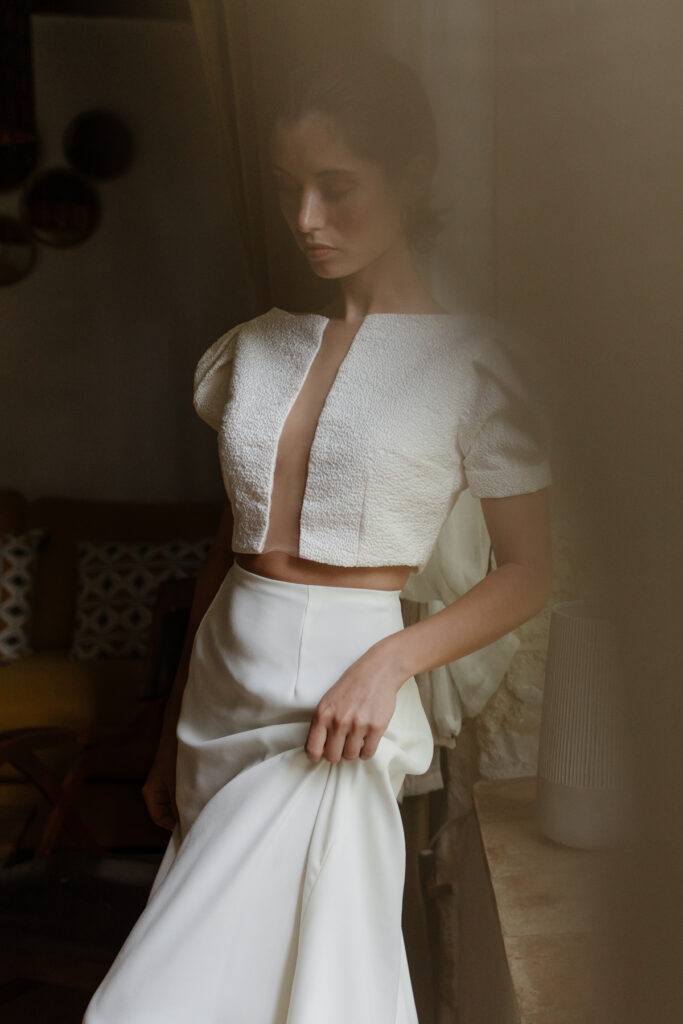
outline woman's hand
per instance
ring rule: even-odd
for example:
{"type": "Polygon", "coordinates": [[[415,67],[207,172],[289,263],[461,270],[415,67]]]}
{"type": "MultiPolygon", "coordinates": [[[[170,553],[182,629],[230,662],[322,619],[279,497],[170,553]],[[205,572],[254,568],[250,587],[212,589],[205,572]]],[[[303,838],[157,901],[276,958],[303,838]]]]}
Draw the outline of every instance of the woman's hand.
{"type": "Polygon", "coordinates": [[[405,679],[401,678],[389,655],[389,645],[380,641],[347,668],[340,678],[322,697],[314,713],[304,749],[310,759],[317,764],[322,756],[332,762],[360,757],[366,759],[373,756],[394,712],[397,692],[405,679]]]}
{"type": "Polygon", "coordinates": [[[149,813],[155,824],[168,830],[172,831],[178,819],[178,812],[175,800],[175,771],[177,747],[175,743],[163,741],[159,746],[152,765],[141,791],[149,813]]]}

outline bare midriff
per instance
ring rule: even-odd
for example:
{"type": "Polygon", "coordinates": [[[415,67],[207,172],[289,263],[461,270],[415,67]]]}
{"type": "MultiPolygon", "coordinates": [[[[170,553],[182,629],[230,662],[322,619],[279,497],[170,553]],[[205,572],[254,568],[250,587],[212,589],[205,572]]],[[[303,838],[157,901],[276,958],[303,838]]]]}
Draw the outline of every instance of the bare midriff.
{"type": "Polygon", "coordinates": [[[271,499],[268,530],[263,551],[259,553],[235,552],[235,561],[248,571],[271,578],[313,584],[393,590],[402,590],[410,574],[418,567],[405,565],[375,566],[341,566],[309,560],[299,556],[299,519],[306,485],[309,455],[319,417],[338,370],[349,349],[358,328],[341,320],[329,319],[323,333],[322,342],[282,429],[278,445],[271,499]]]}
{"type": "Polygon", "coordinates": [[[352,567],[340,566],[308,560],[277,551],[260,553],[235,553],[235,561],[244,568],[253,573],[275,579],[319,585],[336,586],[390,590],[402,590],[410,574],[416,567],[394,565],[383,567],[352,567]]]}

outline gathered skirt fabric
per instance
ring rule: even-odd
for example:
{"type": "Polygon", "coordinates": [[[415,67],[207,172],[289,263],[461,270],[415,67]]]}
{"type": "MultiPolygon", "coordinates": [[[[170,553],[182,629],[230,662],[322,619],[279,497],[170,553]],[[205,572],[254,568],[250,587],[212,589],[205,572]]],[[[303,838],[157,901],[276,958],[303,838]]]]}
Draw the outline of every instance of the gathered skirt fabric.
{"type": "Polygon", "coordinates": [[[177,727],[176,801],[179,813],[143,911],[88,1006],[82,1024],[349,1024],[418,1024],[401,926],[405,862],[405,838],[397,796],[406,773],[423,774],[431,764],[434,739],[412,675],[398,691],[394,713],[373,757],[311,762],[304,748],[316,704],[348,667],[378,640],[403,628],[399,591],[295,583],[258,576],[233,562],[196,632],[177,727]]]}

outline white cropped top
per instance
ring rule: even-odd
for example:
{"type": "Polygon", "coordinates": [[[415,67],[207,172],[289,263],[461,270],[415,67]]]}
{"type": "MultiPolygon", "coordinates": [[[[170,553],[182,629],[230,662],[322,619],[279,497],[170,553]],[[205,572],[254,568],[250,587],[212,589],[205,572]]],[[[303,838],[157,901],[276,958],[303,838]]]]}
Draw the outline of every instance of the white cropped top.
{"type": "Polygon", "coordinates": [[[201,356],[194,372],[194,409],[217,432],[221,472],[234,517],[233,551],[259,553],[277,548],[315,561],[342,566],[406,565],[424,569],[440,530],[462,490],[468,487],[475,497],[498,497],[534,491],[551,484],[546,418],[532,395],[522,364],[497,336],[501,331],[488,317],[456,314],[370,314],[364,319],[346,351],[323,344],[328,318],[319,313],[293,314],[276,307],[223,333],[201,356]]]}

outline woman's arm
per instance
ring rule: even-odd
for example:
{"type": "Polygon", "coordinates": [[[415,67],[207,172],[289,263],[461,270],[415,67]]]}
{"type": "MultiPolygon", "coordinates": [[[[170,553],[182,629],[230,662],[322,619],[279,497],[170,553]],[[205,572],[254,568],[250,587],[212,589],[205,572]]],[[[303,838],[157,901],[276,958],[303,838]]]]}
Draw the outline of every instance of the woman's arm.
{"type": "Polygon", "coordinates": [[[552,593],[552,549],[548,487],[531,493],[499,498],[481,498],[481,505],[496,561],[496,569],[449,606],[425,619],[383,639],[376,647],[384,647],[384,655],[392,665],[398,688],[410,676],[451,662],[485,646],[518,627],[542,610],[552,593]]]}
{"type": "Polygon", "coordinates": [[[394,711],[398,690],[409,677],[456,660],[495,641],[538,613],[551,595],[551,535],[548,487],[531,493],[500,498],[481,498],[482,508],[498,567],[447,608],[381,639],[356,660],[321,699],[312,718],[304,749],[311,760],[372,757],[394,711]]]}
{"type": "Polygon", "coordinates": [[[233,525],[233,514],[229,500],[226,500],[217,533],[197,578],[183,649],[177,671],[165,707],[160,744],[160,748],[166,745],[175,745],[175,734],[182,696],[187,679],[192,648],[197,629],[234,559],[231,546],[233,525]]]}

